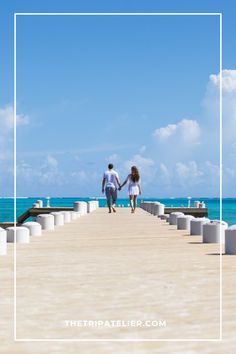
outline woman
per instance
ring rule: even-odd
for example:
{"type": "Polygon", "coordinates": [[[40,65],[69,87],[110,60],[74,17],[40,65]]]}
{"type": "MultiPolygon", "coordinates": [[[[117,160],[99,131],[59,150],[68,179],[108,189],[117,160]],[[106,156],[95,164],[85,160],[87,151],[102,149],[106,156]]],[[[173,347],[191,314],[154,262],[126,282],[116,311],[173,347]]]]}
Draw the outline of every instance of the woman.
{"type": "Polygon", "coordinates": [[[132,166],[131,168],[131,172],[127,177],[123,184],[120,186],[120,190],[128,181],[128,192],[130,200],[131,209],[131,213],[134,213],[136,208],[137,202],[137,196],[141,194],[140,181],[140,177],[139,172],[136,166],[132,166]]]}

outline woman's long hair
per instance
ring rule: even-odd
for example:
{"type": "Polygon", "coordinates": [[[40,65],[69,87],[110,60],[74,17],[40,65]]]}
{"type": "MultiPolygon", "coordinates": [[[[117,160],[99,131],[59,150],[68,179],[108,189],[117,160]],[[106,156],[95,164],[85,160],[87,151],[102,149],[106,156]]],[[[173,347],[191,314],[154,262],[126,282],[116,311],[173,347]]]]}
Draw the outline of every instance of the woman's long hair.
{"type": "Polygon", "coordinates": [[[138,182],[140,178],[139,172],[136,166],[132,166],[131,169],[131,177],[130,177],[133,182],[138,182]]]}

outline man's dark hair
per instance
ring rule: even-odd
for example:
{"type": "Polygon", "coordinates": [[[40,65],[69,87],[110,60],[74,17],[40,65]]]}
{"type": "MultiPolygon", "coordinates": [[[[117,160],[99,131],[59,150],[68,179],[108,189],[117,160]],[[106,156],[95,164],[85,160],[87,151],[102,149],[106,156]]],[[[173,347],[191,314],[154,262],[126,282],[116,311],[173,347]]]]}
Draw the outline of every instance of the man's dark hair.
{"type": "Polygon", "coordinates": [[[113,169],[113,165],[114,164],[110,163],[109,162],[108,169],[113,169]]]}

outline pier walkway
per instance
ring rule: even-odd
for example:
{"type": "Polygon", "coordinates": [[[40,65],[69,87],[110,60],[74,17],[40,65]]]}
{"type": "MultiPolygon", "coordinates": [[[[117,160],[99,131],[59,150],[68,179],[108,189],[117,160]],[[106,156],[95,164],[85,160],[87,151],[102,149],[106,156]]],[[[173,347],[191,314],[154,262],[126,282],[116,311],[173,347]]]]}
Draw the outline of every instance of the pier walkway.
{"type": "Polygon", "coordinates": [[[190,236],[184,231],[177,231],[175,227],[139,209],[133,215],[128,208],[119,208],[116,214],[108,214],[106,208],[101,208],[90,214],[57,228],[53,231],[45,231],[41,237],[31,237],[31,244],[17,244],[16,301],[16,326],[18,339],[54,339],[56,342],[13,342],[13,244],[8,244],[8,255],[0,257],[1,298],[0,303],[0,353],[87,353],[176,353],[234,353],[235,344],[230,338],[235,338],[236,301],[235,296],[236,261],[234,256],[223,256],[223,328],[224,342],[196,342],[197,339],[214,340],[219,338],[220,302],[220,268],[219,245],[213,244],[202,244],[200,236],[190,236]],[[88,340],[92,339],[173,340],[193,340],[189,342],[77,342],[57,342],[57,338],[88,340]],[[104,321],[105,326],[81,327],[66,325],[68,320],[77,320],[104,321]],[[132,320],[143,325],[136,327],[108,327],[108,321],[120,320],[127,325],[132,320]],[[154,321],[155,326],[150,327],[150,321],[154,321]]]}

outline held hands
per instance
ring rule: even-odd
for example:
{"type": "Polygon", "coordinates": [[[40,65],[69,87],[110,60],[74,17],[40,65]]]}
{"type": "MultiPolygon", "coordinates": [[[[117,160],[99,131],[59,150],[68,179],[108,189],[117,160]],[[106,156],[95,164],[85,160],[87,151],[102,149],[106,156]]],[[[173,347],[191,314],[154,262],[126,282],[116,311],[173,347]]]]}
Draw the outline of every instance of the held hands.
{"type": "Polygon", "coordinates": [[[118,189],[120,192],[122,188],[120,185],[118,189]]]}

